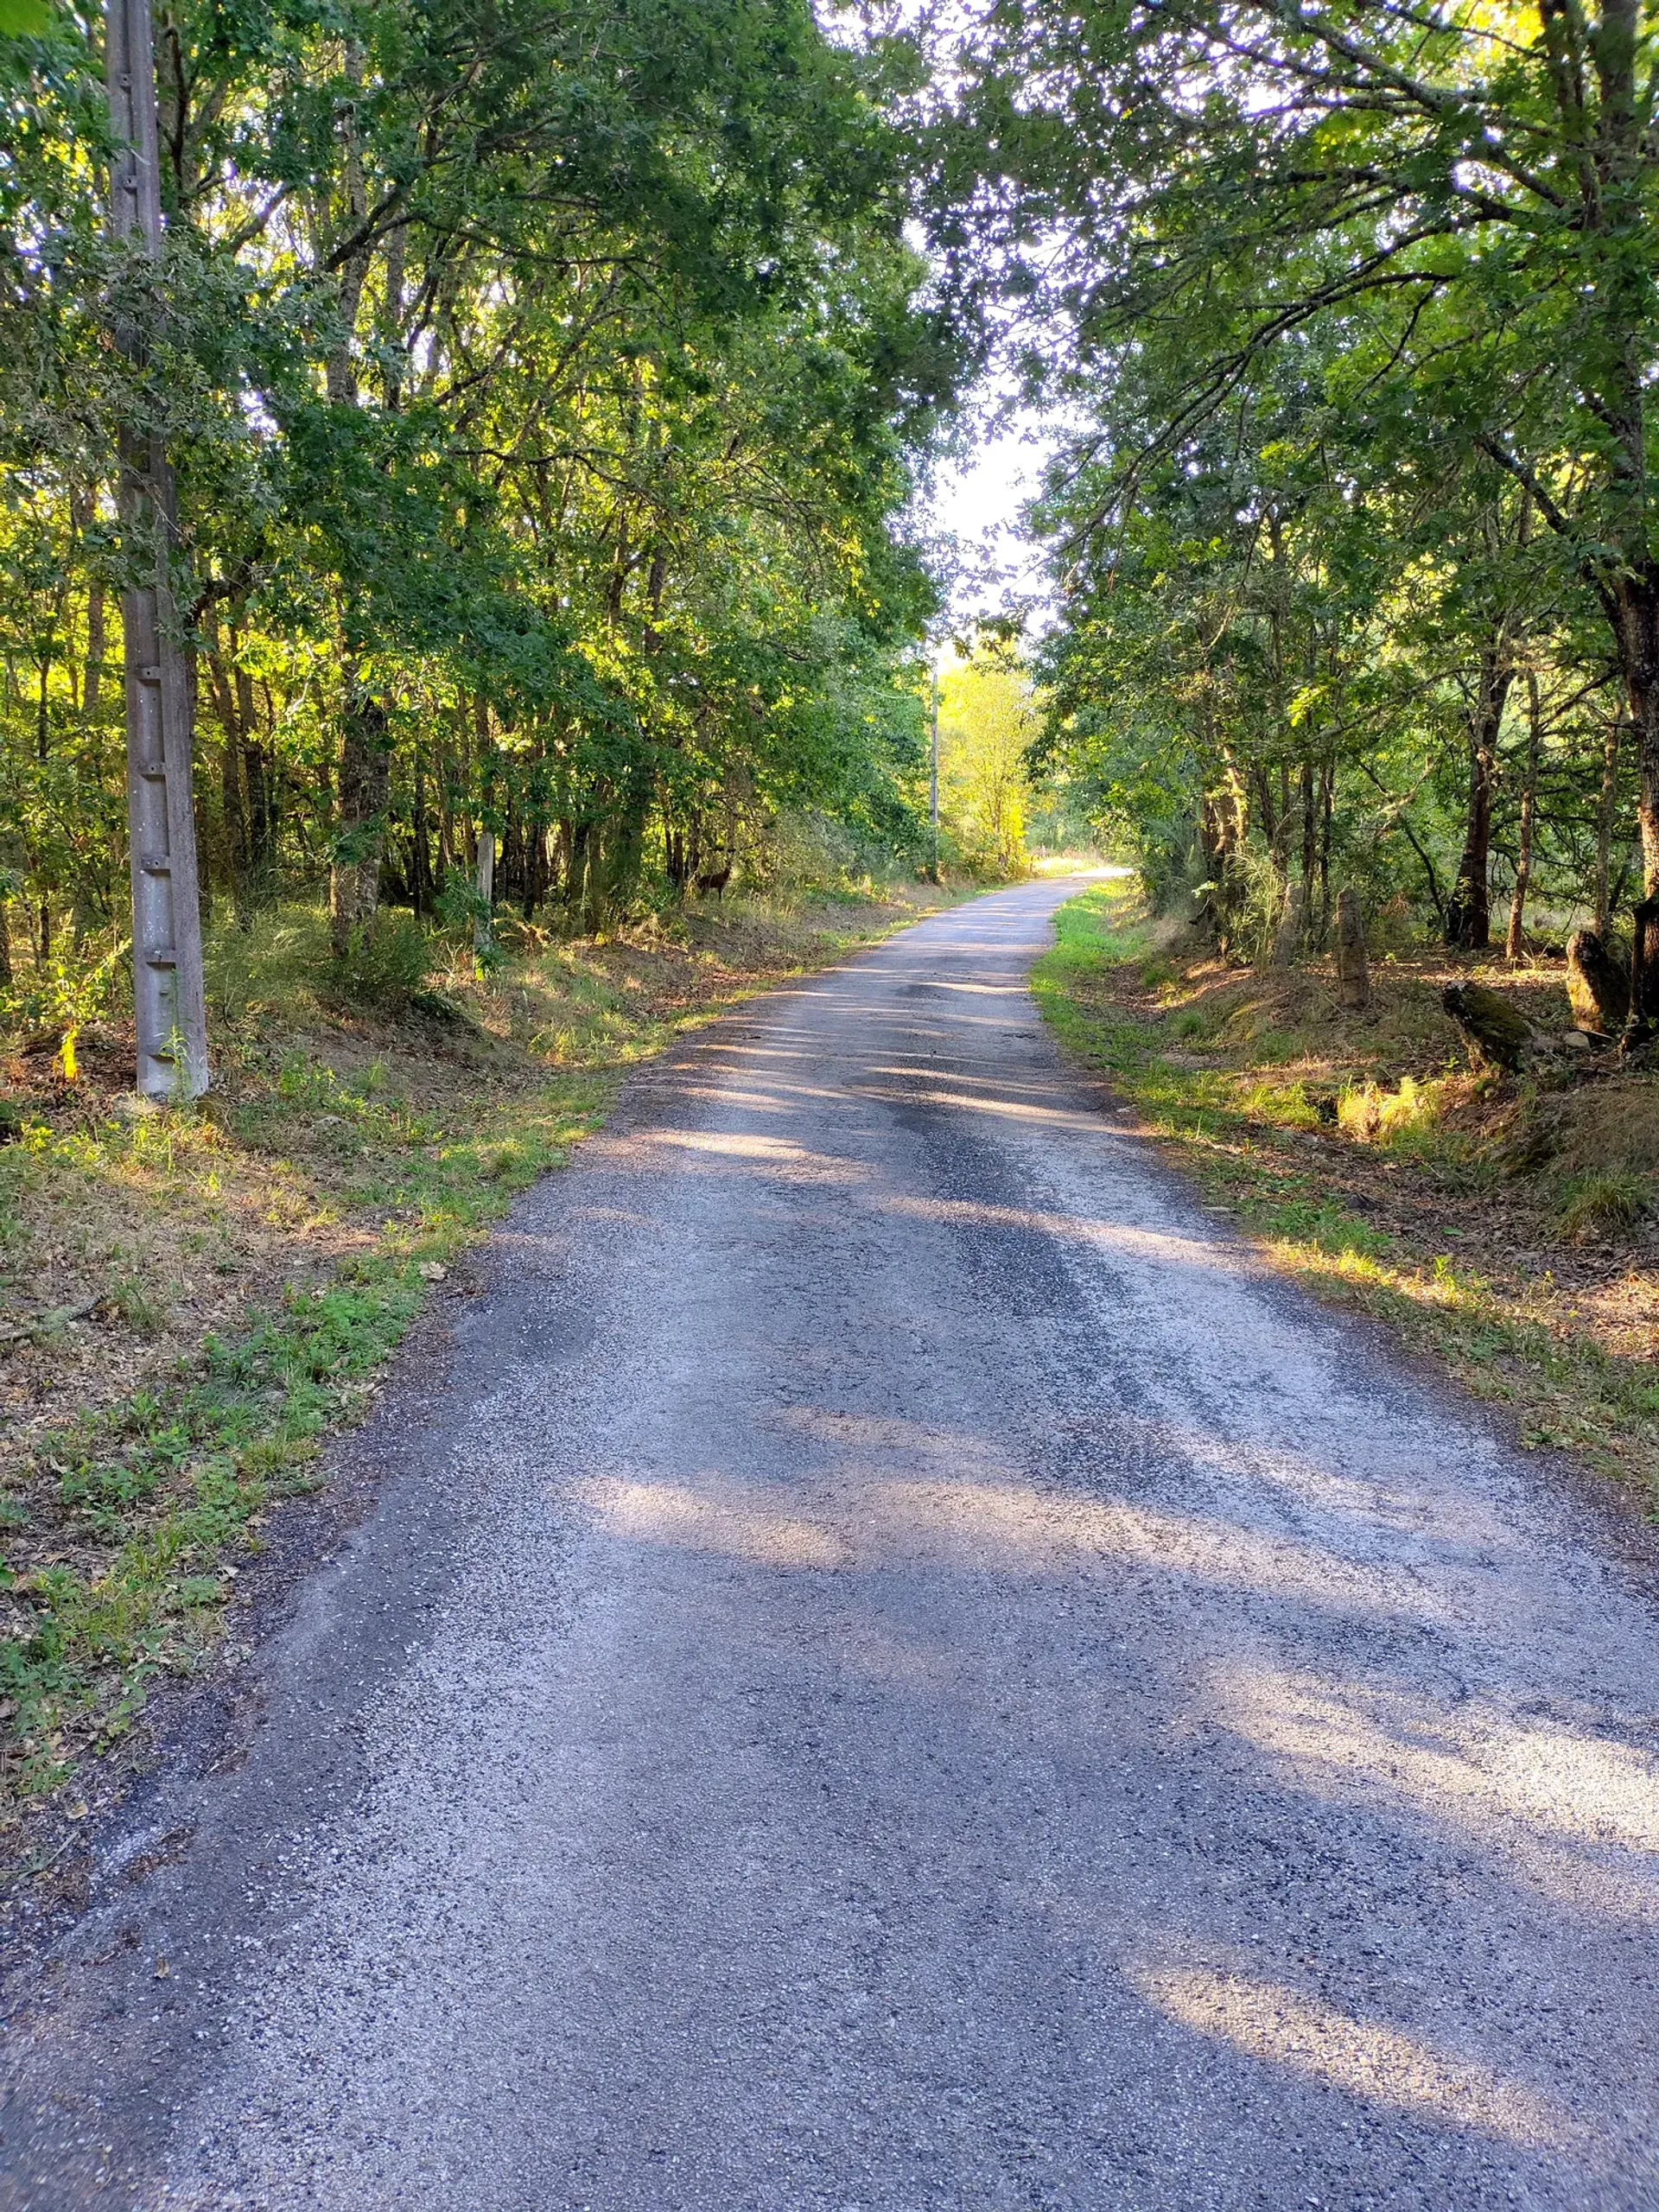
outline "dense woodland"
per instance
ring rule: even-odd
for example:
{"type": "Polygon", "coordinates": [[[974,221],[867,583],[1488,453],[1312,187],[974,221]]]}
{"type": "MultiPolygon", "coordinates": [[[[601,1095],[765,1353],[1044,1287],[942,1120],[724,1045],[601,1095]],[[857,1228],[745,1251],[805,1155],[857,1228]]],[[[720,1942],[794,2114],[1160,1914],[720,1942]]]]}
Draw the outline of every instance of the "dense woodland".
{"type": "Polygon", "coordinates": [[[964,135],[944,236],[963,296],[982,296],[991,271],[1031,386],[1068,425],[1039,513],[1064,608],[1043,654],[1056,703],[1051,741],[1171,900],[1193,895],[1225,941],[1250,954],[1285,925],[1323,944],[1338,883],[1357,885],[1385,928],[1522,956],[1533,915],[1547,936],[1588,921],[1615,929],[1659,878],[1659,582],[1651,478],[1656,309],[1655,16],[1631,0],[1541,0],[1541,6],[1162,0],[1145,6],[996,0],[963,58],[964,135]]]}
{"type": "Polygon", "coordinates": [[[904,232],[916,185],[893,114],[915,66],[909,48],[827,39],[804,0],[439,0],[436,4],[204,4],[156,13],[167,251],[159,270],[111,238],[105,213],[110,146],[99,19],[54,4],[0,46],[8,117],[0,177],[0,636],[6,674],[0,781],[0,980],[39,1002],[121,943],[127,905],[119,593],[127,570],[114,477],[122,431],[161,429],[178,480],[174,588],[194,676],[196,808],[204,903],[223,917],[327,887],[339,944],[388,902],[466,925],[482,834],[496,841],[495,898],[597,924],[646,894],[724,881],[782,809],[823,810],[876,849],[918,853],[925,820],[925,708],[918,646],[936,594],[901,523],[914,479],[958,376],[958,352],[904,232]],[[143,330],[142,348],[111,343],[119,317],[143,330]]]}
{"type": "Polygon", "coordinates": [[[159,264],[111,234],[101,20],[54,0],[3,0],[0,178],[0,984],[15,1021],[118,986],[128,913],[119,596],[133,563],[115,499],[121,436],[161,434],[179,480],[172,574],[196,702],[195,795],[204,906],[243,925],[279,899],[327,897],[340,950],[389,906],[462,930],[478,918],[480,840],[498,852],[491,896],[583,927],[764,872],[779,824],[814,815],[867,854],[927,866],[927,664],[944,596],[916,500],[977,372],[993,364],[1062,431],[1033,526],[1051,550],[1057,607],[1028,648],[1046,720],[1023,683],[955,791],[967,858],[1017,869],[1033,779],[1065,788],[1067,823],[1135,852],[1154,891],[1205,916],[1230,950],[1326,941],[1339,886],[1359,887],[1376,934],[1522,952],[1587,920],[1616,935],[1659,874],[1659,594],[1648,416],[1657,350],[1654,18],[1636,6],[1006,0],[925,21],[767,0],[167,0],[155,17],[167,248],[159,264]]]}

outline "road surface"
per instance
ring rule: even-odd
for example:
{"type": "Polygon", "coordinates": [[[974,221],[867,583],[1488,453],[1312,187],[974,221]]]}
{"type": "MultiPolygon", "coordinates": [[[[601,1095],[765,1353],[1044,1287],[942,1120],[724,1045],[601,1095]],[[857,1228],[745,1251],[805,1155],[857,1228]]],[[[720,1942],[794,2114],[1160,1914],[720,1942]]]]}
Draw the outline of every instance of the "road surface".
{"type": "Polygon", "coordinates": [[[3,2158],[10,2204],[317,2212],[1196,2212],[1659,2207],[1655,2127],[1659,1998],[1659,1621],[1633,1570],[1617,1565],[1557,1475],[1510,1454],[1469,1409],[1269,1278],[1056,1055],[1022,982],[1066,887],[1040,882],[947,913],[727,1023],[636,1086],[619,1121],[517,1209],[436,1382],[410,1370],[352,1447],[382,1471],[380,1499],[262,1657],[259,1707],[217,1774],[162,1791],[15,2031],[3,2158]]]}

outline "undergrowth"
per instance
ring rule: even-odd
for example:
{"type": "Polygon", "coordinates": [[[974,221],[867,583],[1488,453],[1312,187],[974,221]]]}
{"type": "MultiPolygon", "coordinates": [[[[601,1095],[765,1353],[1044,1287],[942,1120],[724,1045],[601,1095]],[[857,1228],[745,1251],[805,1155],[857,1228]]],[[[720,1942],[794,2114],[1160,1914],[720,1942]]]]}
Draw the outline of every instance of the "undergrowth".
{"type": "Polygon", "coordinates": [[[238,1573],[276,1501],[317,1484],[323,1442],[363,1412],[386,1360],[454,1257],[606,1116],[625,1069],[753,992],[874,940],[952,894],[926,893],[775,906],[749,900],[585,941],[504,925],[505,959],[480,978],[466,949],[397,921],[332,967],[321,912],[293,908],[213,939],[208,970],[215,1087],[198,1106],[140,1111],[129,1096],[130,1033],[86,1027],[73,1082],[57,1058],[10,1061],[10,1142],[0,1141],[0,1825],[50,1800],[67,1810],[85,1758],[128,1732],[155,1679],[211,1666],[238,1573]]]}
{"type": "MultiPolygon", "coordinates": [[[[284,1286],[275,1309],[241,1331],[213,1332],[171,1374],[41,1436],[3,1494],[11,1562],[0,1568],[6,1631],[0,1638],[0,1714],[8,1722],[7,1782],[26,1799],[54,1789],[87,1744],[109,1744],[126,1730],[158,1672],[190,1672],[214,1643],[242,1553],[273,1500],[314,1485],[321,1440],[361,1409],[376,1374],[456,1253],[602,1118],[614,1084],[601,1076],[574,1076],[518,1099],[466,1135],[410,1116],[403,1123],[409,1154],[394,1173],[380,1160],[353,1196],[390,1216],[378,1236],[316,1283],[284,1286]]],[[[312,1066],[241,1117],[263,1129],[286,1100],[325,1098],[333,1111],[393,1117],[394,1110],[312,1066]]],[[[186,1152],[200,1132],[196,1110],[158,1115],[145,1129],[149,1142],[186,1152]]]]}
{"type": "MultiPolygon", "coordinates": [[[[1264,1023],[1252,981],[1170,956],[1137,906],[1134,887],[1114,884],[1090,890],[1059,910],[1055,945],[1037,964],[1033,984],[1046,1015],[1066,1046],[1108,1076],[1215,1210],[1230,1214],[1281,1268],[1323,1296],[1380,1316],[1478,1395],[1511,1408],[1523,1443],[1567,1449],[1636,1485],[1650,1511],[1659,1491],[1659,1289],[1647,1249],[1603,1255],[1604,1287],[1571,1280],[1569,1243],[1637,1232],[1651,1217],[1654,1176],[1618,1156],[1550,1176],[1549,1158],[1582,1154],[1599,1122],[1646,1133],[1655,1117],[1650,1077],[1588,1098],[1576,1121],[1456,1065],[1454,1043],[1425,1014],[1413,1030],[1402,993],[1369,1027],[1342,1025],[1332,995],[1315,993],[1295,1030],[1264,1023]],[[1542,1147],[1516,1149],[1516,1127],[1548,1131],[1542,1147]],[[1414,1076],[1388,1065],[1414,1046],[1426,1066],[1414,1076]]],[[[1299,977],[1276,987],[1287,1002],[1309,986],[1299,977]]]]}

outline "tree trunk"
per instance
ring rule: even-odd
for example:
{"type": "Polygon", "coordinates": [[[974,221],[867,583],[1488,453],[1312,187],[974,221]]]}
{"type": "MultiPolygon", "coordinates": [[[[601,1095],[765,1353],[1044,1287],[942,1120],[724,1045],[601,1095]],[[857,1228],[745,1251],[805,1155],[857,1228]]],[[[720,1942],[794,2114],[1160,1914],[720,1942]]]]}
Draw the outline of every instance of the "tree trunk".
{"type": "Polygon", "coordinates": [[[232,726],[224,730],[221,781],[221,797],[229,853],[233,915],[238,926],[246,930],[251,920],[250,900],[251,858],[247,815],[242,790],[240,733],[232,726]]]}
{"type": "Polygon", "coordinates": [[[276,895],[278,823],[275,779],[267,748],[252,734],[256,725],[251,681],[238,675],[238,690],[246,685],[242,717],[242,756],[248,812],[251,897],[257,906],[274,905],[276,895]]]}
{"type": "Polygon", "coordinates": [[[1627,1048],[1647,1042],[1659,1033],[1659,899],[1649,898],[1638,903],[1633,912],[1633,935],[1630,979],[1630,1007],[1624,1042],[1627,1048]]]}
{"type": "MultiPolygon", "coordinates": [[[[48,653],[38,658],[38,691],[36,717],[36,756],[41,772],[40,779],[41,796],[43,804],[47,798],[45,771],[50,754],[49,677],[53,658],[48,653]]],[[[43,887],[38,903],[37,960],[43,969],[51,954],[53,918],[49,891],[43,887]]]]}
{"type": "Polygon", "coordinates": [[[1340,1001],[1344,1007],[1358,1011],[1368,1006],[1370,995],[1368,957],[1358,894],[1353,888],[1344,888],[1338,896],[1337,909],[1338,932],[1337,963],[1340,1001]]]}
{"type": "Polygon", "coordinates": [[[1464,950],[1484,950],[1490,943],[1489,868],[1491,814],[1495,780],[1495,759],[1483,746],[1472,752],[1464,845],[1446,915],[1446,933],[1448,944],[1464,950]]]}
{"type": "Polygon", "coordinates": [[[400,408],[407,359],[404,345],[404,287],[407,246],[407,225],[399,221],[386,234],[385,249],[384,288],[380,315],[380,348],[385,404],[389,411],[400,408]]]}
{"type": "MultiPolygon", "coordinates": [[[[102,705],[103,663],[106,648],[105,595],[102,584],[95,580],[89,586],[87,598],[87,648],[83,676],[82,713],[89,763],[94,782],[101,786],[104,777],[103,750],[98,724],[102,705]]],[[[87,852],[77,871],[73,908],[73,937],[78,952],[96,925],[103,906],[103,867],[87,852]]]]}
{"type": "Polygon", "coordinates": [[[1538,1032],[1517,1007],[1497,993],[1473,982],[1448,985],[1441,996],[1445,1009],[1458,1024],[1478,1058],[1513,1072],[1519,1069],[1529,1050],[1538,1041],[1538,1032]]]}
{"type": "Polygon", "coordinates": [[[1519,963],[1522,949],[1525,906],[1531,872],[1537,781],[1541,740],[1541,710],[1536,671],[1528,671],[1529,718],[1529,741],[1521,797],[1516,876],[1506,943],[1506,958],[1511,966],[1519,963]]]}
{"type": "Polygon", "coordinates": [[[522,836],[524,855],[524,870],[522,912],[527,923],[547,900],[549,892],[550,847],[545,826],[539,823],[531,823],[523,829],[522,836]]]}
{"type": "MultiPolygon", "coordinates": [[[[338,319],[334,344],[325,363],[325,391],[334,404],[356,404],[358,385],[353,347],[356,324],[373,248],[367,245],[355,245],[339,263],[338,319]]],[[[362,162],[361,143],[355,106],[344,109],[343,176],[340,228],[346,236],[356,236],[367,213],[367,192],[362,162]]],[[[362,54],[355,44],[347,44],[346,77],[355,91],[363,82],[362,54]]]]}
{"type": "Polygon", "coordinates": [[[1480,950],[1489,946],[1491,931],[1489,875],[1491,811],[1497,780],[1497,741],[1513,672],[1505,631],[1501,629],[1483,651],[1476,696],[1468,714],[1467,729],[1471,761],[1464,848],[1446,915],[1446,942],[1462,950],[1480,950]]]}
{"type": "Polygon", "coordinates": [[[1590,929],[1573,932],[1567,943],[1567,989],[1575,1026],[1590,1033],[1615,1035],[1624,1027],[1630,1008],[1630,986],[1627,977],[1608,953],[1599,935],[1590,929]]]}
{"type": "Polygon", "coordinates": [[[1642,849],[1644,895],[1650,899],[1659,893],[1659,565],[1649,562],[1637,573],[1627,575],[1607,588],[1606,596],[1618,643],[1620,671],[1629,696],[1636,734],[1638,761],[1637,812],[1642,849]]]}
{"type": "Polygon", "coordinates": [[[411,898],[416,914],[424,915],[431,911],[433,888],[426,781],[426,753],[424,746],[417,741],[414,751],[413,770],[411,867],[411,898]]]}
{"type": "Polygon", "coordinates": [[[1278,866],[1280,842],[1283,826],[1283,817],[1275,804],[1270,770],[1265,763],[1257,763],[1247,770],[1248,779],[1255,786],[1255,799],[1259,820],[1268,847],[1270,859],[1278,866]]]}
{"type": "Polygon", "coordinates": [[[348,656],[345,661],[346,693],[339,777],[338,830],[330,874],[330,936],[336,955],[344,952],[353,930],[372,921],[378,903],[385,815],[389,793],[390,764],[388,720],[384,704],[358,679],[354,661],[348,656]]]}
{"type": "Polygon", "coordinates": [[[206,626],[208,642],[206,655],[208,683],[225,741],[221,780],[221,797],[234,915],[239,928],[251,925],[252,904],[268,893],[270,825],[266,818],[269,803],[264,758],[254,734],[257,715],[252,678],[238,664],[241,643],[234,618],[227,624],[226,640],[222,643],[216,621],[210,614],[206,626]]]}
{"type": "Polygon", "coordinates": [[[1289,885],[1276,930],[1271,954],[1271,964],[1277,969],[1289,968],[1294,963],[1303,939],[1306,907],[1306,885],[1300,880],[1289,885]]]}
{"type": "Polygon", "coordinates": [[[492,923],[494,893],[494,874],[496,841],[493,830],[480,827],[477,840],[478,854],[475,885],[478,902],[474,927],[474,947],[475,964],[481,969],[492,949],[492,923]]]}
{"type": "Polygon", "coordinates": [[[1602,779],[1598,818],[1595,894],[1596,932],[1605,939],[1611,924],[1610,868],[1612,837],[1616,818],[1622,717],[1613,717],[1604,732],[1602,779]]]}
{"type": "Polygon", "coordinates": [[[83,714],[89,725],[96,722],[101,711],[101,696],[106,641],[105,603],[103,585],[95,580],[89,588],[87,607],[87,649],[84,676],[83,714]]]}
{"type": "MultiPolygon", "coordinates": [[[[1211,888],[1204,895],[1198,915],[1211,927],[1223,954],[1230,950],[1240,899],[1236,856],[1241,848],[1248,814],[1243,790],[1230,762],[1226,784],[1218,791],[1204,798],[1198,831],[1211,888]]],[[[729,870],[732,833],[728,827],[728,842],[729,870]]]]}
{"type": "Polygon", "coordinates": [[[436,763],[438,815],[438,876],[440,887],[446,884],[456,867],[455,826],[452,799],[453,780],[443,759],[436,763]]]}
{"type": "MultiPolygon", "coordinates": [[[[1637,706],[1637,821],[1642,827],[1642,888],[1647,899],[1659,893],[1659,657],[1648,657],[1631,706],[1637,706]]],[[[1656,625],[1650,612],[1646,627],[1651,638],[1656,625]]]]}
{"type": "MultiPolygon", "coordinates": [[[[344,952],[353,931],[372,920],[377,905],[390,774],[385,707],[361,683],[354,652],[342,652],[343,708],[338,793],[338,831],[330,874],[330,935],[336,955],[344,952]]],[[[357,245],[339,263],[336,336],[325,365],[325,391],[331,404],[354,407],[359,394],[353,342],[372,250],[369,245],[357,245]]],[[[342,204],[338,211],[340,232],[353,236],[367,214],[367,194],[356,109],[347,106],[343,116],[342,204]]],[[[346,59],[346,79],[354,90],[363,83],[362,54],[355,44],[348,44],[346,59]]]]}
{"type": "MultiPolygon", "coordinates": [[[[194,645],[186,645],[181,651],[188,702],[189,721],[193,734],[200,725],[200,656],[194,645]]],[[[205,834],[206,796],[202,783],[194,774],[194,751],[190,792],[194,846],[198,855],[207,847],[205,834]]],[[[213,894],[211,869],[197,865],[197,900],[200,925],[204,931],[211,920],[213,894]]]]}

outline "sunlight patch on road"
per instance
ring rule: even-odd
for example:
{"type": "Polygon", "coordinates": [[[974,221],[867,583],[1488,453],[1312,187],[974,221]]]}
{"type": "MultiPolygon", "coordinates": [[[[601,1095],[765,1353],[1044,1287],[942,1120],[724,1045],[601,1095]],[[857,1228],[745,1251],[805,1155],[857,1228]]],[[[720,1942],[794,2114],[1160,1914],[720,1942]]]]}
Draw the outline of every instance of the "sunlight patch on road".
{"type": "MultiPolygon", "coordinates": [[[[926,1094],[929,1098],[1016,1116],[1029,1112],[1033,1118],[1054,1120],[1096,1132],[1103,1127],[1097,1114],[1074,1107],[1055,1107],[1056,1088],[1050,1083],[1019,1084],[1002,1071],[982,1076],[963,1066],[939,1067],[938,1054],[919,1052],[868,1065],[865,1071],[868,1076],[895,1078],[912,1086],[924,1083],[939,1086],[926,1094]]],[[[868,1094],[885,1102],[892,1096],[890,1090],[872,1087],[868,1094]]]]}
{"type": "Polygon", "coordinates": [[[1003,984],[946,979],[934,976],[916,979],[928,989],[962,995],[1023,998],[1028,995],[1024,981],[1014,981],[1003,984]]]}
{"type": "Polygon", "coordinates": [[[653,1146],[760,1165],[773,1172],[783,1171],[791,1180],[852,1182],[867,1179],[871,1171],[863,1163],[807,1150],[786,1139],[765,1134],[664,1129],[650,1132],[646,1141],[653,1146]]]}
{"type": "Polygon", "coordinates": [[[851,1541],[863,1558],[926,1558],[945,1564],[1041,1573],[1096,1560],[1154,1567],[1239,1591],[1300,1596],[1363,1611],[1393,1606],[1408,1594],[1405,1584],[1391,1593],[1385,1577],[1321,1549],[1213,1518],[1145,1506],[1110,1503],[1031,1484],[925,1478],[866,1481],[851,1541]]]}
{"type": "Polygon", "coordinates": [[[832,1568],[846,1564],[846,1548],[831,1531],[810,1521],[779,1511],[761,1490],[722,1482],[709,1492],[672,1482],[609,1479],[582,1484],[577,1491],[613,1534],[678,1548],[721,1554],[764,1565],[795,1568],[832,1568]]]}
{"type": "Polygon", "coordinates": [[[1164,1263],[1196,1266],[1230,1273],[1239,1273],[1246,1257],[1235,1247],[1090,1217],[990,1205],[976,1201],[914,1198],[896,1192],[880,1201],[885,1209],[918,1218],[973,1227],[1001,1227],[1052,1236],[1058,1240],[1087,1243],[1164,1263]]]}
{"type": "Polygon", "coordinates": [[[791,1080],[764,1090],[741,1088],[727,1079],[715,1078],[703,1084],[688,1080],[684,1087],[686,1096],[743,1110],[771,1116],[792,1114],[799,1110],[804,1102],[812,1103],[844,1098],[845,1092],[832,1084],[815,1085],[791,1080]]]}
{"type": "Polygon", "coordinates": [[[1391,1796],[1498,1853],[1541,1892],[1569,1909],[1611,1912],[1646,1921],[1659,1920],[1659,1762],[1651,1752],[1591,1731],[1508,1713],[1488,1699],[1436,1708],[1404,1692],[1357,1687],[1343,1690],[1284,1672],[1232,1666],[1217,1674],[1212,1700],[1240,1736],[1289,1763],[1300,1778],[1331,1790],[1346,1786],[1391,1796]]]}
{"type": "Polygon", "coordinates": [[[1478,2061],[1437,2050],[1398,2029],[1345,2014],[1323,1999],[1281,1984],[1205,1968],[1131,1968],[1128,1979],[1147,2000],[1179,2024],[1253,2058],[1350,2095],[1537,2149],[1559,2148],[1582,2133],[1574,2122],[1525,2086],[1507,2080],[1478,2061]]]}
{"type": "Polygon", "coordinates": [[[1015,1481],[892,1478],[872,1470],[822,1483],[770,1485],[711,1471],[683,1480],[600,1478],[581,1485],[580,1494],[614,1533],[644,1541],[711,1552],[781,1567],[874,1570],[922,1565],[975,1573],[1067,1574],[1108,1562],[1156,1568],[1236,1592],[1299,1599],[1353,1613],[1395,1613],[1411,1590],[1322,1550],[1209,1518],[1137,1506],[1109,1505],[1015,1481]]]}
{"type": "MultiPolygon", "coordinates": [[[[906,1086],[901,1100],[906,1105],[965,1109],[994,1117],[1072,1128],[1093,1136],[1111,1138],[1115,1132],[1095,1114],[1078,1109],[1044,1106],[1015,1097],[984,1095],[950,1088],[931,1088],[918,1079],[921,1072],[915,1065],[906,1067],[872,1068],[870,1075],[898,1077],[906,1086]]],[[[871,1084],[849,1085],[851,1095],[891,1101],[894,1093],[871,1084]]]]}
{"type": "MultiPolygon", "coordinates": [[[[686,1096],[717,1103],[722,1107],[772,1115],[792,1110],[797,1096],[810,1095],[802,1091],[784,1097],[772,1091],[743,1088],[732,1080],[720,1079],[700,1084],[689,1080],[684,1086],[686,1096]]],[[[660,1136],[661,1131],[653,1131],[652,1137],[660,1136]]]]}

